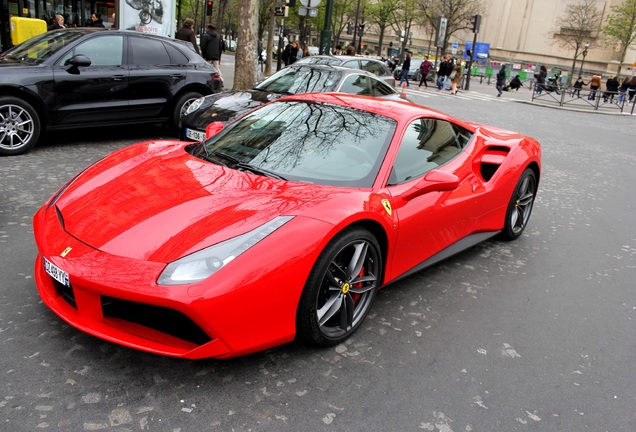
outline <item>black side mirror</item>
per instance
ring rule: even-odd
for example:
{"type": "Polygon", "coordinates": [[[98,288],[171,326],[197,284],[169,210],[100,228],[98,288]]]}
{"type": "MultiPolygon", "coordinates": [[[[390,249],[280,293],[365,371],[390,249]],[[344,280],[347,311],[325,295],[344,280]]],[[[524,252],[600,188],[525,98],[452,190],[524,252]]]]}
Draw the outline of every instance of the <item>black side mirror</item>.
{"type": "Polygon", "coordinates": [[[91,65],[91,61],[88,57],[84,55],[78,54],[68,59],[64,62],[64,66],[66,66],[66,71],[72,74],[79,74],[79,67],[87,67],[91,65]]]}

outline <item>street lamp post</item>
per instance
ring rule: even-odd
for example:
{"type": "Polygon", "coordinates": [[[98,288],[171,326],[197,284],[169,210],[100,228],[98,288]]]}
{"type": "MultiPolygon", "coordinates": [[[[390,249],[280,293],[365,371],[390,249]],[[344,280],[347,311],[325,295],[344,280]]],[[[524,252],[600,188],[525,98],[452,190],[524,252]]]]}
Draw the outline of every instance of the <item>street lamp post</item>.
{"type": "Polygon", "coordinates": [[[588,49],[590,45],[589,43],[585,43],[584,45],[584,49],[582,53],[582,59],[579,71],[579,76],[582,76],[582,72],[585,60],[586,57],[588,53],[587,50],[588,49]]]}

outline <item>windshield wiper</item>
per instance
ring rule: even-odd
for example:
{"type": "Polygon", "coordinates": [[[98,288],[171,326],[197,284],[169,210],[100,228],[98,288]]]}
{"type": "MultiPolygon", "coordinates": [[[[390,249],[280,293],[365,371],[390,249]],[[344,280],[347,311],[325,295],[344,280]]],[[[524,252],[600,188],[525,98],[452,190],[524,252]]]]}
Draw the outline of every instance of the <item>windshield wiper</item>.
{"type": "Polygon", "coordinates": [[[233,156],[227,154],[222,152],[214,151],[213,155],[223,158],[232,162],[235,164],[235,168],[244,170],[249,171],[253,173],[270,177],[282,180],[287,180],[287,179],[274,172],[268,170],[248,163],[243,162],[233,156]]]}

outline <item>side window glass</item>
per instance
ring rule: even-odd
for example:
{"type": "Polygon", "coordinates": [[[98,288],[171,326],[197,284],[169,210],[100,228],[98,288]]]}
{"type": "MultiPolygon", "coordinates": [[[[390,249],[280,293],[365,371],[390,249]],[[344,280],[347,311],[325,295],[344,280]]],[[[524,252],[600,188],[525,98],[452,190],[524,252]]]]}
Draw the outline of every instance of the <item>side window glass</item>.
{"type": "Polygon", "coordinates": [[[190,62],[187,56],[176,48],[168,44],[164,44],[168,52],[171,59],[171,64],[176,65],[186,65],[190,63],[190,62]]]}
{"type": "Polygon", "coordinates": [[[344,81],[341,86],[339,92],[346,93],[358,95],[364,95],[369,96],[370,94],[369,82],[368,77],[361,75],[349,75],[344,81]]]}
{"type": "Polygon", "coordinates": [[[86,55],[91,61],[91,66],[122,66],[123,60],[123,36],[118,35],[110,36],[95,37],[83,43],[65,55],[60,61],[59,65],[64,65],[65,61],[76,55],[86,55]]]}
{"type": "Polygon", "coordinates": [[[349,68],[358,69],[360,68],[358,60],[351,60],[343,63],[342,66],[349,68]]]}
{"type": "Polygon", "coordinates": [[[381,96],[385,96],[395,94],[395,92],[390,86],[383,82],[379,80],[374,79],[370,79],[371,89],[371,95],[377,97],[381,96]]]}
{"type": "Polygon", "coordinates": [[[371,61],[362,61],[362,69],[372,73],[376,75],[381,76],[383,72],[381,67],[378,63],[371,61]]]}
{"type": "Polygon", "coordinates": [[[462,131],[467,134],[468,140],[462,139],[467,143],[470,138],[470,133],[448,122],[442,120],[423,118],[415,121],[410,124],[402,140],[393,168],[393,175],[392,183],[399,184],[422,176],[429,171],[443,165],[457,156],[461,151],[463,146],[457,132],[462,131]]]}
{"type": "Polygon", "coordinates": [[[131,66],[152,65],[167,65],[171,64],[170,57],[163,43],[160,41],[139,37],[130,36],[129,39],[129,46],[131,50],[130,62],[131,66]]]}

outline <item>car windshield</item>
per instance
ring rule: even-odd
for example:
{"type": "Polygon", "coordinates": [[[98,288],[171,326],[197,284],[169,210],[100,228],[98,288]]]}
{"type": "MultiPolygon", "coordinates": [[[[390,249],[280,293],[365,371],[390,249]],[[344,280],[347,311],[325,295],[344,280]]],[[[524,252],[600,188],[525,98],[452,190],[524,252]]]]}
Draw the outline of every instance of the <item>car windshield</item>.
{"type": "Polygon", "coordinates": [[[216,163],[234,168],[254,172],[261,169],[261,174],[300,182],[324,185],[358,187],[371,187],[376,176],[396,127],[396,122],[383,116],[346,107],[321,103],[298,101],[279,101],[263,106],[235,122],[203,144],[198,156],[216,163]]]}
{"type": "Polygon", "coordinates": [[[315,92],[327,92],[335,90],[340,80],[340,72],[333,70],[307,67],[299,68],[294,67],[284,69],[254,87],[255,89],[272,92],[286,94],[293,94],[315,92]]]}
{"type": "Polygon", "coordinates": [[[66,46],[75,40],[83,36],[83,33],[69,32],[48,32],[28,40],[12,49],[4,58],[30,63],[37,64],[42,62],[62,48],[66,46]]]}

